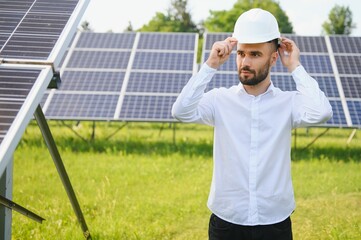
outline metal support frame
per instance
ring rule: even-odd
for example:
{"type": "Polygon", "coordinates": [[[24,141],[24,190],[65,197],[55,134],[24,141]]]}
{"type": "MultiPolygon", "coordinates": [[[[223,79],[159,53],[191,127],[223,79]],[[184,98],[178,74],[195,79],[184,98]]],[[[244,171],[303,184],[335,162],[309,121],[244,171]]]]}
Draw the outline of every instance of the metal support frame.
{"type": "Polygon", "coordinates": [[[77,199],[69,178],[62,160],[54,140],[40,105],[39,105],[35,111],[34,116],[38,124],[44,139],[46,143],[53,160],[65,189],[74,211],[82,228],[83,234],[86,239],[92,239],[89,231],[84,217],[77,199]]]}
{"type": "Polygon", "coordinates": [[[356,133],[357,129],[353,129],[353,130],[350,135],[347,141],[347,145],[349,145],[351,142],[356,133]]]}
{"type": "MultiPolygon", "coordinates": [[[[0,204],[0,239],[5,240],[11,240],[12,228],[11,229],[12,223],[12,210],[0,204]]],[[[13,160],[11,159],[2,175],[0,177],[0,195],[10,199],[12,199],[13,179],[13,160]]]]}
{"type": "Polygon", "coordinates": [[[39,223],[42,223],[45,219],[31,211],[12,201],[1,195],[0,196],[0,204],[4,206],[9,209],[16,211],[30,218],[39,223]]]}

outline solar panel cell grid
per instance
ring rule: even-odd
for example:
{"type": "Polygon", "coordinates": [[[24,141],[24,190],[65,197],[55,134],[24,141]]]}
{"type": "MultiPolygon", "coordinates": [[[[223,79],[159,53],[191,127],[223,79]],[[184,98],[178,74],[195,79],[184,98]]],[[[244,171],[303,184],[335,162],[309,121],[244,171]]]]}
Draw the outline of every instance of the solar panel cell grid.
{"type": "Polygon", "coordinates": [[[347,103],[349,110],[351,118],[353,125],[357,125],[357,126],[361,127],[361,101],[347,101],[347,103]]]}
{"type": "Polygon", "coordinates": [[[222,87],[229,88],[232,86],[237,85],[239,82],[238,74],[235,72],[233,73],[228,73],[220,74],[216,74],[212,79],[207,85],[207,87],[205,91],[207,92],[214,88],[218,88],[222,87]]]}
{"type": "Polygon", "coordinates": [[[345,36],[330,36],[330,40],[333,50],[334,53],[357,53],[361,54],[361,37],[345,36]]]}
{"type": "Polygon", "coordinates": [[[361,98],[361,76],[355,77],[342,77],[342,76],[340,77],[342,84],[344,93],[346,98],[361,98]]]}
{"type": "Polygon", "coordinates": [[[66,94],[56,93],[53,97],[50,105],[46,112],[47,118],[66,119],[109,119],[113,117],[116,107],[119,96],[118,95],[92,94],[66,94]]]}
{"type": "Polygon", "coordinates": [[[10,35],[0,37],[0,43],[2,44],[1,53],[1,58],[18,59],[25,59],[46,60],[49,56],[75,7],[78,3],[78,1],[62,1],[39,0],[35,1],[11,1],[0,4],[0,20],[5,19],[4,25],[0,23],[0,31],[4,31],[10,35]],[[1,39],[6,36],[5,40],[1,39]],[[8,16],[10,12],[11,17],[8,16]]]}
{"type": "Polygon", "coordinates": [[[179,34],[175,33],[171,34],[167,33],[145,33],[141,34],[137,48],[140,49],[163,50],[175,50],[194,51],[195,38],[194,34],[179,34]]]}
{"type": "Polygon", "coordinates": [[[129,59],[130,53],[129,51],[115,51],[117,52],[109,51],[83,51],[75,50],[72,55],[67,65],[68,68],[88,68],[95,69],[93,68],[104,69],[121,69],[125,70],[127,68],[129,59]]]}
{"type": "Polygon", "coordinates": [[[101,92],[105,91],[114,92],[120,92],[124,78],[125,72],[117,72],[95,71],[65,71],[62,76],[62,81],[60,89],[64,91],[94,91],[101,92]]]}
{"type": "Polygon", "coordinates": [[[271,79],[275,87],[279,88],[284,91],[295,91],[296,89],[296,85],[294,81],[291,76],[287,75],[271,75],[271,79]]]}
{"type": "Polygon", "coordinates": [[[127,92],[137,92],[166,93],[179,93],[191,77],[193,75],[190,73],[156,73],[144,72],[146,73],[140,72],[133,72],[130,76],[129,82],[127,88],[127,92]]]}
{"type": "Polygon", "coordinates": [[[347,123],[341,101],[339,100],[330,100],[330,103],[332,107],[333,113],[333,115],[331,119],[326,122],[326,125],[341,126],[347,126],[347,123]]]}
{"type": "Polygon", "coordinates": [[[300,36],[294,35],[285,34],[281,35],[292,40],[296,43],[302,54],[302,52],[313,53],[327,53],[328,51],[326,43],[324,37],[320,36],[300,36]]]}
{"type": "Polygon", "coordinates": [[[339,73],[342,74],[354,74],[361,75],[361,55],[359,56],[335,56],[335,58],[339,73]]]}
{"type": "Polygon", "coordinates": [[[134,61],[133,65],[133,69],[156,70],[185,70],[192,71],[193,69],[194,53],[183,53],[161,52],[137,52],[134,61]]]}
{"type": "Polygon", "coordinates": [[[134,42],[136,34],[134,33],[123,33],[119,34],[113,33],[101,33],[103,34],[88,32],[83,32],[80,36],[80,37],[76,45],[76,48],[102,48],[107,49],[111,48],[120,49],[132,49],[134,42]]]}
{"type": "Polygon", "coordinates": [[[133,95],[129,96],[126,95],[124,99],[123,106],[120,115],[120,119],[138,121],[146,120],[151,121],[175,121],[171,115],[171,108],[176,98],[175,96],[137,96],[133,95]]]}

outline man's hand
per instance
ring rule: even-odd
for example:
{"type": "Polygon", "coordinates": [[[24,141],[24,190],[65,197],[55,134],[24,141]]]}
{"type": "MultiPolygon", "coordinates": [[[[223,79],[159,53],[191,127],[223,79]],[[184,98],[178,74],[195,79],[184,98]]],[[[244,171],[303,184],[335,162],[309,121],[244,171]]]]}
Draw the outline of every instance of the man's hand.
{"type": "Polygon", "coordinates": [[[221,65],[227,61],[233,49],[237,44],[237,40],[235,38],[229,37],[223,41],[219,41],[214,43],[211,50],[210,54],[206,62],[207,65],[212,68],[216,69],[220,67],[221,65]]]}
{"type": "Polygon", "coordinates": [[[296,45],[295,42],[289,39],[282,37],[281,40],[280,46],[278,49],[282,64],[287,68],[289,72],[293,72],[297,66],[301,65],[299,60],[300,56],[300,51],[296,45]]]}

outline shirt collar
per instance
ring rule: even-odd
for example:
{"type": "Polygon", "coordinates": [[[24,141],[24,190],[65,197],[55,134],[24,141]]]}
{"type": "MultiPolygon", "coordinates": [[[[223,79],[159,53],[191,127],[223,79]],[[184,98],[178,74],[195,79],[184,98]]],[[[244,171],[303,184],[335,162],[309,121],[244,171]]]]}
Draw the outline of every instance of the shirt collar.
{"type": "MultiPolygon", "coordinates": [[[[271,96],[275,96],[276,92],[276,88],[271,80],[271,83],[269,87],[268,88],[265,93],[261,94],[263,95],[269,93],[273,95],[271,96]]],[[[242,94],[248,94],[244,88],[243,84],[241,83],[239,83],[236,89],[236,92],[242,94]]]]}

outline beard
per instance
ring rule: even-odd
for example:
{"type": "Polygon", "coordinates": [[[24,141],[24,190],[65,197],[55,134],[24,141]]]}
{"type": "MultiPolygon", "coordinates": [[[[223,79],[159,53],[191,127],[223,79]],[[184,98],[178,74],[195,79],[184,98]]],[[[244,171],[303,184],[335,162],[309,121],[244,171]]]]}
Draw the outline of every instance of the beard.
{"type": "Polygon", "coordinates": [[[268,75],[269,75],[270,68],[270,64],[268,61],[257,73],[256,70],[251,69],[247,66],[240,69],[239,70],[239,78],[240,82],[244,85],[252,86],[256,85],[265,80],[268,75]],[[252,73],[253,77],[244,76],[243,77],[241,71],[243,70],[252,73]]]}

